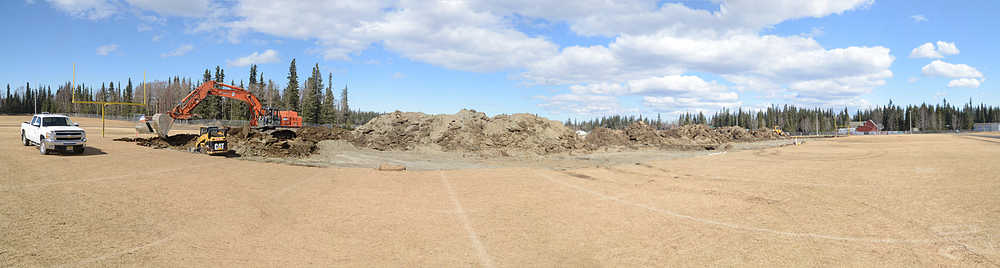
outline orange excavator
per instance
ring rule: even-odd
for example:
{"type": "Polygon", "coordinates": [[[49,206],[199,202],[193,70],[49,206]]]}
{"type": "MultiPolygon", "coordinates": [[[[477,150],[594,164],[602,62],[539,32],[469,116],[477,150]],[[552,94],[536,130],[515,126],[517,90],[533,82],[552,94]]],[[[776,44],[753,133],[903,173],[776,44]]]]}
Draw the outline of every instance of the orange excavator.
{"type": "Polygon", "coordinates": [[[174,120],[190,119],[199,115],[193,113],[194,109],[208,96],[213,95],[243,101],[249,105],[250,114],[249,127],[271,129],[279,127],[288,128],[302,127],[302,118],[294,111],[283,111],[263,106],[257,97],[246,90],[238,87],[213,81],[206,81],[197,88],[189,93],[180,103],[165,114],[156,114],[149,118],[141,117],[136,128],[140,133],[155,133],[161,137],[166,137],[174,120]]]}

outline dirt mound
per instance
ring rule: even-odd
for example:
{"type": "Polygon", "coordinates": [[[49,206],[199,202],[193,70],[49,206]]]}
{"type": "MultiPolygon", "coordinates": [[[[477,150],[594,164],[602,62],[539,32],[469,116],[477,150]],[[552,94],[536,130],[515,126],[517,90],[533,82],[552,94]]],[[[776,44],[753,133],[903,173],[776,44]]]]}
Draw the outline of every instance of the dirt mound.
{"type": "Polygon", "coordinates": [[[782,138],[772,130],[762,128],[755,130],[748,130],[740,127],[732,126],[716,128],[711,128],[705,125],[686,125],[671,129],[666,131],[668,137],[689,141],[698,144],[719,144],[733,142],[746,142],[782,138]]]}
{"type": "Polygon", "coordinates": [[[616,130],[600,127],[594,129],[587,134],[584,140],[593,149],[599,148],[621,146],[629,145],[629,138],[627,138],[622,130],[616,130]]]}
{"type": "Polygon", "coordinates": [[[333,140],[349,138],[349,132],[340,128],[312,127],[306,127],[295,129],[285,129],[263,130],[252,129],[248,127],[232,128],[228,131],[228,138],[230,146],[235,152],[243,156],[274,157],[304,157],[314,153],[317,149],[316,143],[323,140],[333,140]]]}
{"type": "Polygon", "coordinates": [[[612,147],[647,148],[696,149],[709,149],[726,148],[727,143],[756,141],[781,138],[780,136],[768,129],[749,130],[738,127],[728,127],[714,128],[704,125],[688,125],[676,127],[668,130],[658,130],[643,122],[637,122],[628,126],[623,130],[614,130],[603,128],[597,128],[587,134],[584,140],[588,149],[594,150],[612,147]]]}
{"type": "Polygon", "coordinates": [[[296,135],[304,140],[310,141],[317,142],[324,140],[334,140],[349,139],[351,136],[351,132],[344,129],[339,128],[315,127],[308,126],[298,129],[296,135]]]}
{"type": "Polygon", "coordinates": [[[624,133],[630,145],[645,146],[660,146],[666,143],[664,139],[657,130],[645,123],[640,121],[630,125],[625,128],[624,133]]]}
{"type": "Polygon", "coordinates": [[[198,135],[192,134],[179,134],[170,136],[165,139],[161,139],[160,137],[144,138],[139,137],[133,138],[128,138],[130,137],[114,139],[114,141],[134,142],[138,145],[159,149],[170,148],[184,150],[195,145],[198,135]]]}
{"type": "Polygon", "coordinates": [[[395,112],[377,117],[354,131],[354,142],[357,146],[380,150],[411,150],[422,146],[444,151],[467,152],[477,152],[484,155],[536,155],[568,151],[581,147],[582,143],[574,132],[559,122],[528,114],[498,115],[491,118],[480,112],[464,109],[455,114],[436,115],[408,112],[395,112]]]}

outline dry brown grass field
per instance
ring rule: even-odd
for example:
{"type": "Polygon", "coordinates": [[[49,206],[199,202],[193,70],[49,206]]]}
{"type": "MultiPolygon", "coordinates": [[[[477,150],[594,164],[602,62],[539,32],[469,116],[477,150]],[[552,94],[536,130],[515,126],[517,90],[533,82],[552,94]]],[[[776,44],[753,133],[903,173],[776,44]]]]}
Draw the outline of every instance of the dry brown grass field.
{"type": "Polygon", "coordinates": [[[37,149],[18,144],[18,126],[27,116],[0,116],[0,266],[145,266],[202,267],[206,266],[493,267],[789,266],[889,266],[999,266],[1000,255],[1000,138],[948,134],[851,137],[813,140],[802,145],[697,155],[676,159],[568,169],[518,167],[382,172],[369,168],[307,167],[217,157],[142,147],[111,139],[135,134],[128,122],[110,122],[106,138],[100,138],[100,120],[76,118],[90,135],[88,152],[83,155],[39,155],[37,149]]]}

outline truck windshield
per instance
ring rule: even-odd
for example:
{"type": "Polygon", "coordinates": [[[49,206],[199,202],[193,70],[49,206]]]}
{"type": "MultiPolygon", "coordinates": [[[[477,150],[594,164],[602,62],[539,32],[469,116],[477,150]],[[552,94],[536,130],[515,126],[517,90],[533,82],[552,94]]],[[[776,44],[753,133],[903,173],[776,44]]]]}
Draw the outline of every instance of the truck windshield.
{"type": "Polygon", "coordinates": [[[72,122],[68,118],[64,117],[43,117],[42,120],[43,126],[71,126],[72,122]]]}

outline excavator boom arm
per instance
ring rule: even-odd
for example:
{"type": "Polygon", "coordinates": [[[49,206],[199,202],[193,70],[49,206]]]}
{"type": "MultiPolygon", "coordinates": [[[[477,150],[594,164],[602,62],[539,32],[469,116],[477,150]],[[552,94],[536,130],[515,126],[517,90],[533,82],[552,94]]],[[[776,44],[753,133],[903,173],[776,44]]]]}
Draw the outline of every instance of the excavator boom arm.
{"type": "Polygon", "coordinates": [[[181,102],[167,113],[174,119],[189,119],[195,116],[193,112],[196,107],[208,96],[213,95],[243,101],[249,105],[251,113],[250,126],[257,126],[257,119],[263,116],[267,116],[268,112],[264,108],[259,99],[248,91],[238,87],[213,81],[208,81],[203,83],[197,88],[189,93],[181,102]]]}
{"type": "Polygon", "coordinates": [[[208,80],[184,97],[180,103],[167,112],[168,117],[156,113],[151,118],[141,117],[135,129],[140,133],[155,133],[162,138],[166,138],[175,119],[189,119],[197,115],[192,112],[206,97],[213,95],[242,101],[248,104],[251,113],[249,123],[250,127],[302,127],[302,118],[294,111],[274,111],[263,107],[259,99],[248,91],[238,87],[208,80]]]}

